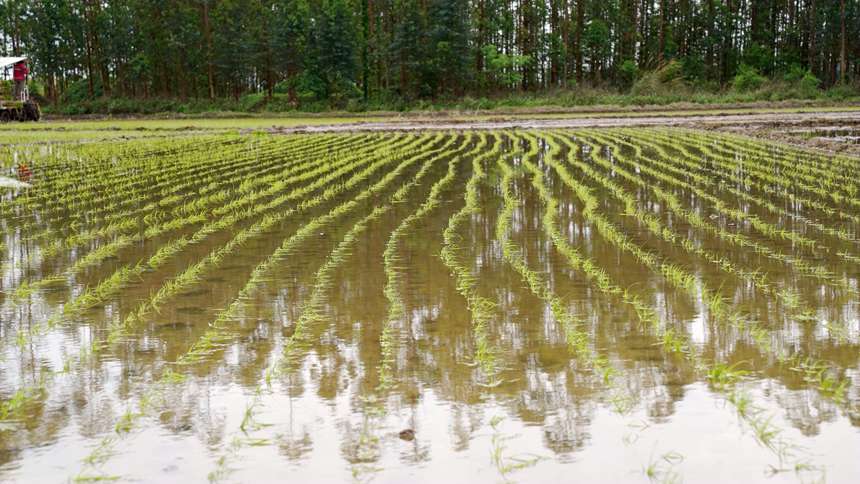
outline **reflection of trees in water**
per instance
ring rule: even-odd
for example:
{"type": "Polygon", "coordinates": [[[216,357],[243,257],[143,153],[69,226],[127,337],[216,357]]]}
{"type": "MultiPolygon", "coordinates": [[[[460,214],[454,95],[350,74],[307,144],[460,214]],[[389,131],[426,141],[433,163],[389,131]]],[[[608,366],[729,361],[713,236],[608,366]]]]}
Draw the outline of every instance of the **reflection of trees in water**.
{"type": "MultiPolygon", "coordinates": [[[[469,361],[475,350],[467,312],[439,258],[438,232],[458,204],[445,204],[421,226],[437,228],[434,237],[417,236],[407,242],[404,255],[407,317],[395,354],[396,389],[384,401],[391,415],[383,419],[367,414],[368,399],[375,394],[380,361],[379,332],[386,315],[379,259],[391,221],[385,222],[360,243],[337,277],[331,293],[329,326],[321,327],[303,364],[281,380],[291,400],[312,391],[324,406],[348,400],[351,414],[338,421],[343,459],[354,464],[379,462],[407,412],[409,426],[417,430],[418,439],[397,446],[401,462],[414,463],[430,460],[430,442],[421,438],[423,427],[447,425],[453,451],[466,451],[476,431],[484,427],[488,398],[520,421],[541,425],[544,445],[559,456],[574,453],[588,445],[596,412],[610,406],[605,391],[568,351],[562,330],[542,303],[532,296],[505,263],[493,233],[500,201],[497,187],[484,187],[482,212],[472,217],[462,248],[475,262],[483,291],[499,303],[499,318],[492,322],[491,333],[502,348],[503,383],[494,389],[481,386],[469,361]],[[416,411],[430,394],[447,407],[448,423],[421,421],[416,411]]],[[[598,294],[584,277],[557,259],[541,232],[540,207],[527,185],[518,187],[524,206],[514,215],[514,239],[523,246],[531,266],[547,275],[557,293],[568,299],[572,313],[583,316],[599,353],[619,369],[618,383],[653,422],[668,422],[685,396],[685,387],[698,379],[682,360],[668,358],[636,322],[635,315],[615,298],[598,294]]],[[[112,425],[137,398],[135,390],[158,374],[176,350],[198,335],[201,327],[169,320],[182,301],[165,308],[161,326],[148,327],[103,358],[47,384],[51,396],[32,408],[20,430],[0,432],[0,464],[16,461],[24,448],[56,442],[58,435],[74,421],[81,437],[92,438],[112,432],[112,425]]],[[[301,268],[285,270],[248,305],[244,320],[236,322],[235,340],[223,353],[192,368],[190,382],[169,390],[155,421],[169,434],[194,434],[208,446],[218,445],[233,429],[225,429],[226,417],[212,410],[213,397],[230,384],[253,390],[298,316],[312,286],[313,262],[325,251],[324,247],[302,253],[301,268]]],[[[764,380],[745,383],[806,436],[819,435],[823,424],[847,417],[849,424],[860,428],[860,387],[857,382],[860,347],[856,342],[826,340],[810,326],[794,325],[778,315],[779,307],[759,300],[760,294],[730,277],[719,284],[735,303],[772,328],[775,345],[824,355],[855,381],[846,394],[853,411],[844,411],[809,387],[803,375],[761,354],[745,335],[703,315],[700,323],[703,357],[755,370],[764,380]]],[[[630,287],[643,293],[667,324],[689,332],[702,301],[690,301],[602,242],[594,229],[584,222],[570,192],[550,179],[549,187],[562,202],[560,220],[566,235],[618,279],[647,281],[630,287]]],[[[278,426],[277,447],[286,460],[299,460],[313,451],[314,423],[293,427],[291,408],[288,425],[278,426]]],[[[858,312],[831,291],[820,291],[814,300],[833,319],[855,320],[858,312]]],[[[8,385],[15,379],[32,382],[48,369],[40,367],[31,347],[16,354],[21,375],[0,375],[8,385]]],[[[83,331],[95,326],[61,327],[57,334],[75,349],[83,331]]],[[[32,307],[24,305],[2,329],[33,324],[32,307]]],[[[709,282],[720,278],[699,261],[683,259],[709,282]]],[[[754,268],[759,261],[751,254],[727,253],[734,261],[754,268]]],[[[44,297],[50,306],[61,302],[58,292],[44,297]]],[[[811,284],[794,283],[805,294],[814,294],[811,284]]],[[[697,199],[691,208],[706,209],[697,199]]],[[[676,221],[673,229],[689,229],[676,221]]],[[[778,275],[780,281],[789,280],[789,274],[778,275]]],[[[669,249],[652,240],[653,247],[669,249]]],[[[653,209],[666,218],[665,209],[653,209]]]]}
{"type": "Polygon", "coordinates": [[[307,424],[302,424],[297,430],[293,421],[294,403],[294,396],[289,398],[288,416],[288,423],[285,430],[277,435],[276,440],[279,451],[287,460],[293,461],[297,461],[310,453],[313,449],[313,442],[311,438],[311,431],[307,424]]]}

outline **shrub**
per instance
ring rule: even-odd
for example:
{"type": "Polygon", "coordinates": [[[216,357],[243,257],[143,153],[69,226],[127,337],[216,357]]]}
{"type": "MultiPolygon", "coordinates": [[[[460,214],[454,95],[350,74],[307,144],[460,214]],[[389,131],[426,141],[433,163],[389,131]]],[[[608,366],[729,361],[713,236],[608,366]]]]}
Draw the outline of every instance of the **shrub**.
{"type": "Polygon", "coordinates": [[[753,67],[746,64],[741,64],[736,75],[733,80],[732,86],[735,91],[742,92],[749,92],[757,90],[765,83],[767,79],[759,74],[758,70],[753,67]]]}
{"type": "Polygon", "coordinates": [[[649,96],[683,96],[689,91],[689,87],[683,77],[683,66],[678,62],[673,60],[654,71],[644,73],[633,85],[631,89],[631,94],[636,97],[649,96]]]}
{"type": "Polygon", "coordinates": [[[637,64],[632,60],[625,60],[619,68],[620,77],[625,87],[629,87],[638,79],[639,75],[639,69],[637,64]]]}

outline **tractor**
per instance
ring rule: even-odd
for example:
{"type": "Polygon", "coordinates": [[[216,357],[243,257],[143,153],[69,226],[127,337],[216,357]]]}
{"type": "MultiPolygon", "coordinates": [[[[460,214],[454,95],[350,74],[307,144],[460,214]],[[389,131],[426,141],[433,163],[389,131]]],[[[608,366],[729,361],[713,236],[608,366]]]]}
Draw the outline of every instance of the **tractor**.
{"type": "Polygon", "coordinates": [[[26,57],[0,57],[0,69],[4,73],[0,81],[0,122],[15,121],[38,121],[41,117],[41,111],[37,102],[30,97],[26,82],[24,82],[22,88],[19,93],[15,92],[13,81],[8,80],[8,72],[14,65],[26,60],[26,57]]]}

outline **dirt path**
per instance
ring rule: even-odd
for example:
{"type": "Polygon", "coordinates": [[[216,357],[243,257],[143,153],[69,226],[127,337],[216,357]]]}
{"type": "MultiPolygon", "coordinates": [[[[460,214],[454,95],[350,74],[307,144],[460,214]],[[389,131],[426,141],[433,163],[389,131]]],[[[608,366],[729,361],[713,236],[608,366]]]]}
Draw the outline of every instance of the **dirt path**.
{"type": "Polygon", "coordinates": [[[508,116],[493,120],[454,119],[450,120],[423,120],[407,119],[377,122],[350,123],[267,128],[266,131],[279,134],[331,132],[357,132],[486,129],[533,129],[671,126],[725,131],[778,141],[829,153],[837,153],[860,156],[860,143],[846,142],[846,138],[803,135],[799,133],[812,133],[825,127],[831,129],[835,127],[860,131],[860,110],[847,111],[746,113],[730,114],[662,114],[646,115],[642,113],[607,117],[603,116],[586,117],[579,114],[574,117],[530,118],[526,116],[508,116]]]}
{"type": "Polygon", "coordinates": [[[583,117],[539,119],[517,118],[481,121],[467,120],[436,120],[420,121],[410,120],[285,127],[272,127],[268,131],[281,133],[312,132],[379,131],[446,130],[459,129],[492,129],[539,128],[543,129],[562,128],[654,126],[680,126],[702,128],[714,128],[730,126],[803,125],[826,123],[841,125],[860,123],[860,111],[815,113],[811,112],[709,115],[640,115],[609,117],[583,117]]]}

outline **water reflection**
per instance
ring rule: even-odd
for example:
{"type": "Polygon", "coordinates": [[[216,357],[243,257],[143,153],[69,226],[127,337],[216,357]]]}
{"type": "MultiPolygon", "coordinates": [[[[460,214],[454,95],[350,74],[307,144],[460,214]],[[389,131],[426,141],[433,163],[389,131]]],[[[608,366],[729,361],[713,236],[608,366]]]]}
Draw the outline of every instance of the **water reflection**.
{"type": "MultiPolygon", "coordinates": [[[[497,305],[487,329],[500,363],[499,384],[487,385],[475,365],[476,341],[469,310],[440,254],[444,229],[463,203],[475,145],[474,134],[455,134],[457,154],[441,153],[420,183],[361,235],[326,289],[323,323],[312,327],[313,341],[295,368],[270,380],[266,376],[290,340],[315,288],[317,270],[351,227],[419,173],[418,164],[404,171],[392,184],[282,259],[244,305],[223,346],[190,367],[172,364],[207,333],[210,323],[235,299],[256,266],[306,222],[351,199],[384,174],[252,239],[190,289],[167,301],[125,340],[89,355],[90,342],[105,337],[112,321],[122,320],[163,283],[233,237],[233,230],[221,231],[77,317],[45,332],[21,338],[84,290],[120,268],[151,256],[170,236],[119,250],[114,259],[55,286],[12,297],[23,282],[48,277],[100,245],[43,262],[39,242],[27,242],[20,220],[4,219],[0,394],[11,418],[0,421],[0,479],[29,482],[66,480],[83,468],[86,476],[120,476],[124,479],[266,481],[289,477],[317,481],[500,480],[542,481],[568,478],[613,482],[678,476],[694,481],[763,480],[766,468],[781,465],[738,416],[737,406],[688,360],[667,353],[620,295],[599,290],[592,279],[567,263],[543,228],[546,206],[528,177],[518,176],[514,188],[519,204],[513,214],[510,238],[522,251],[529,268],[544,277],[570,313],[581,319],[595,351],[616,371],[617,387],[630,399],[619,400],[570,349],[565,328],[506,260],[495,230],[504,204],[495,156],[486,165],[488,179],[479,189],[480,208],[459,233],[461,255],[470,262],[480,294],[497,305]],[[461,156],[455,179],[441,192],[443,202],[407,230],[396,261],[405,315],[394,328],[392,359],[393,388],[380,387],[379,368],[386,363],[381,343],[389,314],[383,254],[392,232],[427,199],[433,184],[444,178],[451,156],[461,156]],[[167,368],[187,376],[181,383],[159,384],[167,368]],[[97,453],[108,439],[110,452],[97,453]]],[[[631,163],[640,142],[643,166],[664,151],[678,167],[685,156],[703,160],[701,173],[713,173],[716,188],[737,178],[710,161],[694,141],[676,147],[660,136],[608,132],[494,133],[488,149],[502,154],[529,149],[532,135],[541,140],[537,162],[551,196],[558,200],[559,227],[564,237],[621,288],[641,297],[658,315],[661,325],[687,335],[706,362],[719,361],[749,371],[738,384],[785,439],[803,447],[792,449],[794,460],[825,468],[829,481],[851,482],[860,472],[854,453],[860,446],[860,369],[858,299],[842,286],[798,274],[798,263],[819,264],[857,289],[858,269],[833,253],[859,249],[839,238],[820,238],[834,250],[817,252],[762,233],[751,225],[728,221],[713,201],[702,198],[693,178],[676,185],[631,163]],[[699,287],[717,288],[729,305],[763,324],[774,347],[825,361],[846,387],[838,402],[804,371],[779,361],[745,332],[725,324],[702,298],[693,298],[616,245],[588,214],[583,201],[546,161],[552,143],[561,145],[559,157],[598,200],[599,212],[638,246],[692,273],[699,287]],[[746,249],[683,218],[651,188],[668,190],[703,219],[792,259],[789,263],[746,249]],[[724,261],[719,263],[649,230],[597,176],[634,196],[640,209],[655,215],[663,227],[724,261]],[[789,317],[785,301],[725,267],[755,268],[780,290],[793,291],[817,316],[813,322],[789,317]],[[821,330],[828,321],[838,323],[845,332],[821,330]]],[[[763,221],[816,237],[815,226],[781,218],[761,206],[734,201],[734,194],[718,188],[709,194],[763,221]]],[[[778,472],[769,482],[820,477],[816,470],[778,472]]],[[[41,151],[39,156],[72,159],[59,147],[41,151]]],[[[47,216],[26,230],[33,232],[53,228],[47,216]]],[[[415,154],[403,147],[391,151],[398,160],[415,154]]],[[[753,186],[734,185],[757,197],[766,194],[753,186]]],[[[805,209],[782,203],[781,208],[811,216],[805,209]]],[[[815,220],[837,224],[817,213],[815,220]]]]}

